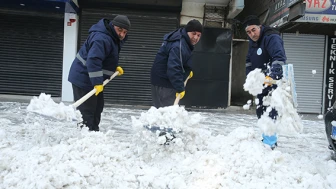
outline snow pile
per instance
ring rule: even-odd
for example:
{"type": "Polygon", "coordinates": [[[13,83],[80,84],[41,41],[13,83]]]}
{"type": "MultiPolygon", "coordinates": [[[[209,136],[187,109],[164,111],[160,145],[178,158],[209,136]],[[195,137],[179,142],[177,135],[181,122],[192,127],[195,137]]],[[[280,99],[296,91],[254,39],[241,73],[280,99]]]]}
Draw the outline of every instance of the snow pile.
{"type": "Polygon", "coordinates": [[[153,133],[149,132],[150,131],[144,128],[145,126],[150,130],[152,127],[159,128],[151,131],[156,132],[156,136],[159,136],[160,131],[169,129],[174,133],[179,133],[179,139],[173,142],[181,142],[180,139],[184,137],[181,136],[188,134],[190,137],[192,132],[196,132],[192,129],[198,127],[199,123],[203,118],[198,114],[189,115],[189,113],[181,106],[175,105],[171,106],[160,108],[151,107],[147,112],[143,112],[139,118],[132,116],[132,124],[133,128],[140,140],[145,141],[148,143],[157,143],[161,144],[165,142],[164,136],[159,138],[153,137],[153,133]]]}
{"type": "Polygon", "coordinates": [[[147,112],[145,112],[141,113],[141,115],[138,120],[134,117],[132,117],[132,123],[134,127],[139,128],[143,128],[144,125],[153,126],[158,126],[163,129],[164,128],[171,128],[175,131],[178,132],[189,127],[193,127],[195,125],[201,120],[201,116],[198,114],[192,115],[190,116],[186,110],[182,106],[174,105],[175,106],[171,106],[160,108],[151,107],[147,112]]]}
{"type": "Polygon", "coordinates": [[[248,100],[247,102],[248,103],[244,105],[243,108],[245,110],[249,110],[251,105],[252,105],[252,100],[248,100]]]}
{"type": "Polygon", "coordinates": [[[61,102],[58,104],[54,102],[49,94],[41,93],[38,98],[34,96],[31,100],[29,105],[27,106],[27,110],[31,112],[33,112],[61,120],[71,121],[74,120],[80,121],[82,120],[82,116],[79,110],[77,110],[71,106],[72,105],[68,106],[65,105],[61,102]]]}
{"type": "Polygon", "coordinates": [[[289,90],[288,89],[288,84],[287,82],[283,82],[278,84],[278,88],[272,92],[270,102],[269,102],[272,108],[273,106],[278,112],[278,122],[277,122],[279,125],[277,131],[278,133],[290,135],[293,134],[301,133],[303,130],[303,125],[301,119],[301,118],[298,114],[296,109],[293,104],[291,94],[289,90]]]}
{"type": "Polygon", "coordinates": [[[139,126],[131,125],[131,116],[140,115],[138,110],[115,109],[106,107],[103,112],[101,128],[111,127],[105,132],[89,132],[86,128],[79,130],[74,123],[48,119],[28,113],[20,104],[0,103],[0,188],[34,188],[38,189],[53,188],[116,188],[139,189],[153,188],[157,189],[222,188],[291,188],[295,189],[308,188],[321,188],[325,189],[336,188],[336,163],[328,158],[327,142],[324,137],[322,121],[306,121],[305,125],[311,128],[301,137],[288,138],[284,137],[279,140],[279,147],[272,151],[268,146],[264,146],[260,140],[259,134],[252,126],[251,122],[256,116],[240,114],[185,112],[184,108],[169,108],[162,110],[152,110],[143,114],[141,120],[154,120],[153,115],[161,115],[160,123],[164,123],[171,119],[181,120],[176,122],[185,124],[181,133],[180,143],[176,142],[169,145],[161,145],[142,140],[136,136],[138,131],[142,130],[155,138],[154,134],[139,126]],[[123,132],[119,132],[113,125],[123,128],[123,132]],[[157,114],[157,111],[162,111],[167,114],[157,114]],[[214,134],[212,130],[216,130],[221,134],[214,134]],[[170,117],[177,112],[176,117],[170,117]]]}
{"type": "Polygon", "coordinates": [[[258,94],[262,93],[262,91],[264,88],[263,84],[265,81],[265,77],[264,73],[261,72],[261,69],[256,69],[252,71],[247,75],[247,76],[246,80],[243,86],[245,91],[247,91],[254,96],[255,96],[258,94]]]}
{"type": "MultiPolygon", "coordinates": [[[[303,128],[302,122],[300,117],[297,112],[296,108],[294,106],[292,101],[292,97],[290,91],[290,87],[289,83],[285,80],[278,80],[277,83],[278,87],[267,96],[263,100],[263,105],[269,106],[266,111],[261,117],[258,121],[258,125],[261,129],[264,134],[268,135],[272,135],[275,133],[289,135],[295,135],[298,133],[302,132],[303,128]],[[278,117],[276,122],[269,117],[269,112],[271,112],[272,108],[276,109],[278,113],[278,117]]],[[[264,87],[263,85],[265,78],[264,74],[259,69],[255,69],[248,74],[246,81],[243,88],[251,94],[255,96],[260,93],[264,87]]],[[[260,103],[256,98],[256,106],[260,103]]]]}
{"type": "MultiPolygon", "coordinates": [[[[333,184],[336,174],[331,172],[332,168],[328,169],[328,175],[324,172],[317,172],[313,162],[303,156],[297,159],[288,154],[284,154],[277,150],[273,151],[261,144],[252,128],[238,127],[226,136],[222,135],[212,136],[210,132],[199,133],[199,140],[187,142],[183,147],[175,144],[168,146],[153,144],[140,150],[144,144],[140,141],[120,141],[115,139],[115,134],[112,130],[106,133],[82,131],[76,138],[67,138],[59,143],[50,146],[44,145],[35,145],[27,151],[16,147],[24,145],[21,141],[14,147],[9,146],[1,150],[0,165],[0,187],[7,188],[127,188],[152,188],[161,189],[172,188],[176,189],[199,188],[247,188],[284,188],[327,188],[333,184]],[[299,166],[306,167],[306,169],[294,168],[299,166]]],[[[327,166],[320,163],[319,167],[327,166]]],[[[330,163],[335,169],[335,163],[330,163]]]]}

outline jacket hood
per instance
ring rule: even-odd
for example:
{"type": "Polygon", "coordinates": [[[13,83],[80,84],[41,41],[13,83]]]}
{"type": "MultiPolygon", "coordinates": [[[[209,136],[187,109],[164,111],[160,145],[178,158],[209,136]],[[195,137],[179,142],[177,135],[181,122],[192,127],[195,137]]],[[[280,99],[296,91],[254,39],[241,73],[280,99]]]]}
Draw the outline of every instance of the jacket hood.
{"type": "Polygon", "coordinates": [[[266,26],[262,26],[259,39],[258,39],[257,43],[260,43],[262,39],[264,36],[268,36],[272,34],[275,34],[280,35],[280,32],[279,32],[273,28],[266,26]]]}
{"type": "MultiPolygon", "coordinates": [[[[102,19],[96,24],[95,24],[89,29],[89,33],[95,32],[99,32],[104,33],[108,35],[114,39],[115,40],[119,42],[120,41],[118,36],[114,29],[112,24],[109,23],[111,23],[110,20],[106,19],[102,19]]],[[[126,40],[126,37],[125,38],[126,40]]]]}
{"type": "Polygon", "coordinates": [[[182,38],[184,38],[185,39],[187,43],[191,50],[192,49],[195,47],[191,44],[190,39],[185,29],[186,28],[181,28],[179,29],[178,29],[165,35],[164,37],[164,41],[172,42],[180,40],[182,38]]]}
{"type": "Polygon", "coordinates": [[[264,30],[264,33],[263,31],[264,35],[269,36],[267,35],[275,34],[280,35],[280,32],[277,30],[273,28],[267,26],[263,26],[264,30]]]}

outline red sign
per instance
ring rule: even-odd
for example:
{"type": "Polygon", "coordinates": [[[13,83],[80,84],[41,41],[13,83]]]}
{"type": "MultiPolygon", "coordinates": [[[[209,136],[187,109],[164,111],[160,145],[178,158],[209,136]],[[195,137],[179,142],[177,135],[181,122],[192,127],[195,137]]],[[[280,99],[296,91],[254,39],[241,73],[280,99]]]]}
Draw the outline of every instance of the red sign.
{"type": "Polygon", "coordinates": [[[306,7],[308,12],[321,12],[326,10],[330,8],[332,3],[331,2],[330,0],[306,0],[306,7]]]}

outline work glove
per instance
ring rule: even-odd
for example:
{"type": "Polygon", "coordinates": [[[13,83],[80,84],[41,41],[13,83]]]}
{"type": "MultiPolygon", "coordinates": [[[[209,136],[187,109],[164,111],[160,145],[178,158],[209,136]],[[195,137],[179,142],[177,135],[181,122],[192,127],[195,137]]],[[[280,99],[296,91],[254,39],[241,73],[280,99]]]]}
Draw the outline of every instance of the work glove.
{"type": "Polygon", "coordinates": [[[180,92],[182,93],[176,93],[176,97],[178,97],[178,95],[180,95],[180,99],[182,99],[184,96],[185,95],[185,91],[180,92]]]}
{"type": "Polygon", "coordinates": [[[193,71],[190,71],[189,78],[190,80],[193,76],[193,71]]]}
{"type": "Polygon", "coordinates": [[[275,80],[280,80],[283,76],[283,72],[282,65],[278,64],[274,64],[271,66],[270,73],[270,77],[274,79],[275,80]]]}
{"type": "Polygon", "coordinates": [[[264,85],[268,86],[272,86],[272,82],[273,80],[270,76],[266,76],[265,79],[264,85]]]}
{"type": "Polygon", "coordinates": [[[116,69],[116,71],[120,72],[119,73],[118,76],[119,76],[123,75],[124,71],[123,70],[119,65],[116,69]]]}
{"type": "Polygon", "coordinates": [[[96,85],[93,87],[97,90],[96,91],[95,95],[97,96],[100,92],[102,92],[104,87],[102,86],[104,85],[96,85]]]}

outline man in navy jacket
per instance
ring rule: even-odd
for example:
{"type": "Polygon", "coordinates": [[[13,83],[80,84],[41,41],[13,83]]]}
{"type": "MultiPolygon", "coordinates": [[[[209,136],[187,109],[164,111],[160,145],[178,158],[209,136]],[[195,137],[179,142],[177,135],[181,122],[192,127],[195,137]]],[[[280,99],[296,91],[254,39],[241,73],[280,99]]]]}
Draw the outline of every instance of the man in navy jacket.
{"type": "Polygon", "coordinates": [[[185,89],[184,82],[189,75],[190,79],[193,75],[192,71],[191,58],[191,54],[194,48],[194,45],[196,45],[200,39],[203,28],[202,24],[198,21],[194,19],[188,22],[185,28],[181,28],[169,33],[164,36],[163,42],[155,58],[151,71],[152,97],[153,103],[156,108],[173,105],[175,99],[179,94],[181,99],[185,96],[185,89]]]}
{"type": "MultiPolygon", "coordinates": [[[[248,53],[246,57],[246,75],[248,75],[250,71],[254,70],[256,68],[260,68],[265,74],[266,80],[280,80],[283,76],[282,65],[284,65],[286,61],[286,56],[283,44],[283,41],[278,31],[267,26],[261,25],[258,16],[251,15],[246,18],[243,24],[244,29],[249,37],[249,46],[248,53]]],[[[259,101],[256,111],[258,120],[264,112],[266,112],[267,107],[263,103],[263,98],[268,95],[272,90],[276,89],[277,85],[273,85],[269,83],[265,83],[265,87],[262,92],[263,93],[256,95],[259,101]]],[[[267,136],[263,134],[263,143],[270,145],[273,150],[276,145],[277,135],[267,136]]],[[[278,114],[274,107],[268,116],[276,121],[278,114]]]]}
{"type": "Polygon", "coordinates": [[[88,127],[90,131],[99,131],[99,125],[104,105],[103,86],[104,80],[109,79],[114,72],[118,71],[121,76],[123,73],[123,69],[118,64],[120,50],[127,38],[127,33],[130,28],[130,22],[126,15],[118,15],[111,21],[107,19],[101,19],[98,23],[93,25],[89,30],[89,36],[77,54],[70,69],[68,81],[72,83],[74,99],[76,101],[85,95],[94,88],[96,89],[96,93],[82,104],[78,108],[83,116],[83,124],[88,127]]]}

